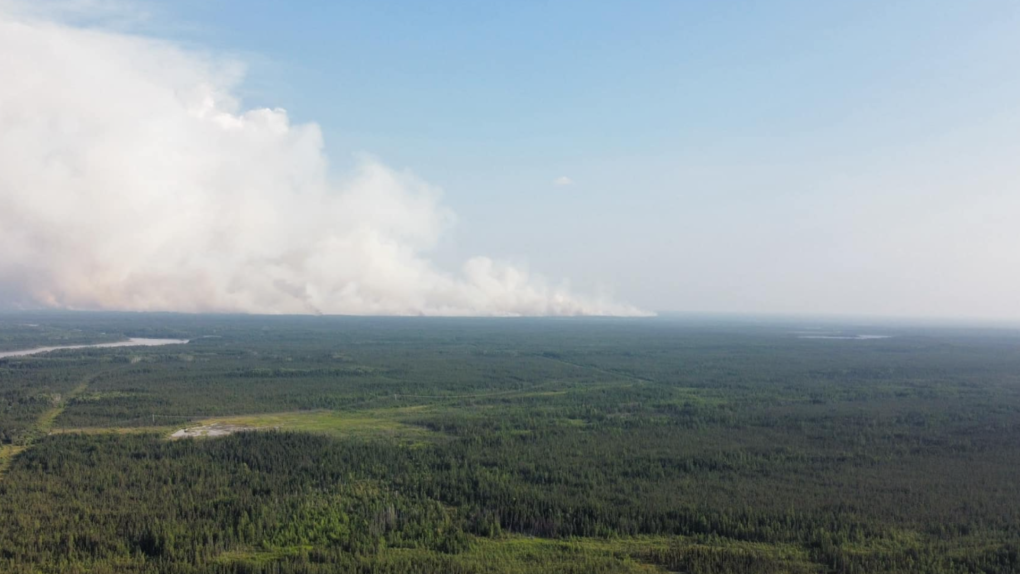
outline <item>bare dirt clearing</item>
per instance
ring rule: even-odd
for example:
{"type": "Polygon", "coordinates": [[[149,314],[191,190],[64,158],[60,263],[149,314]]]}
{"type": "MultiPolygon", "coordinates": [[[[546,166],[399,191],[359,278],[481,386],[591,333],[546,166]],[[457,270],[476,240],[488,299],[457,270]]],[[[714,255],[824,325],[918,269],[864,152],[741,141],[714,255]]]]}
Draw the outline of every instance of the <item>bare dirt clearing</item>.
{"type": "Polygon", "coordinates": [[[260,429],[257,427],[217,423],[212,424],[190,427],[178,430],[170,435],[170,439],[213,437],[220,437],[229,435],[240,432],[250,432],[260,429]]]}

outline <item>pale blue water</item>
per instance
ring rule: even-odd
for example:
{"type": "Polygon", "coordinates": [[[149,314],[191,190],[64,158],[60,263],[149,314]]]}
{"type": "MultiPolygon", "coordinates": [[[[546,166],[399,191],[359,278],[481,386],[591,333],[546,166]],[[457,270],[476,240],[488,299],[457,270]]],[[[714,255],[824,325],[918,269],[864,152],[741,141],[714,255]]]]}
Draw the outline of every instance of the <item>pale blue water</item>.
{"type": "Polygon", "coordinates": [[[44,347],[39,347],[30,349],[10,351],[0,351],[0,359],[4,358],[24,356],[49,352],[58,350],[71,349],[98,348],[109,348],[139,346],[156,346],[180,344],[187,344],[189,340],[177,339],[131,338],[126,341],[107,343],[44,347]]]}

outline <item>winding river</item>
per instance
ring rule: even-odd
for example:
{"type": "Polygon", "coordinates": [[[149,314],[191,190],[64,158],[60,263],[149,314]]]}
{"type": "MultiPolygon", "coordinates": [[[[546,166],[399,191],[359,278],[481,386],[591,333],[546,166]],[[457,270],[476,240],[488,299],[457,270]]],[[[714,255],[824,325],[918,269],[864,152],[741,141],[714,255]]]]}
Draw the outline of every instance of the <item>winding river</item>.
{"type": "Polygon", "coordinates": [[[110,348],[140,346],[157,346],[181,344],[186,344],[190,340],[177,339],[133,338],[124,341],[105,343],[74,345],[62,346],[40,347],[29,349],[10,351],[0,351],[0,359],[45,353],[53,351],[69,349],[102,348],[110,348]]]}

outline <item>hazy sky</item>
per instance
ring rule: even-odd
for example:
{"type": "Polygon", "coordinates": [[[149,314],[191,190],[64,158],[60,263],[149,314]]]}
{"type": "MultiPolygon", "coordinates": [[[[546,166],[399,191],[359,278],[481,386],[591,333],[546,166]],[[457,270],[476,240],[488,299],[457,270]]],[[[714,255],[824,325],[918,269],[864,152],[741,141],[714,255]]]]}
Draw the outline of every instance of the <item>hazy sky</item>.
{"type": "MultiPolygon", "coordinates": [[[[334,180],[362,180],[341,189],[344,203],[396,182],[397,212],[419,213],[388,221],[386,205],[317,207],[301,188],[277,198],[269,187],[260,191],[270,211],[297,204],[280,237],[300,229],[303,212],[345,213],[348,228],[363,214],[398,239],[386,278],[366,282],[359,273],[307,278],[307,266],[328,266],[343,258],[307,255],[297,267],[254,273],[263,281],[329,312],[530,314],[654,310],[1020,318],[1020,3],[1010,0],[635,2],[576,1],[272,2],[231,0],[0,2],[6,20],[56,26],[55,37],[91,29],[103,38],[145,37],[163,40],[120,70],[83,56],[74,65],[161,83],[162,49],[181,53],[180,77],[162,87],[172,94],[189,85],[213,85],[231,104],[219,110],[241,119],[248,110],[286,109],[288,130],[314,130],[306,144],[281,143],[298,158],[258,181],[291,181],[310,169],[316,194],[330,195],[334,180]],[[428,289],[397,289],[390,281],[432,284],[428,289]],[[464,267],[465,263],[503,266],[495,272],[464,267]],[[350,284],[373,285],[351,299],[350,284]],[[299,155],[293,144],[320,150],[299,155]]],[[[132,293],[175,271],[154,268],[128,289],[119,288],[135,267],[105,268],[104,251],[88,251],[109,279],[82,287],[48,269],[35,269],[32,281],[11,279],[32,260],[73,257],[55,247],[41,254],[34,248],[0,266],[0,298],[55,305],[202,310],[194,301],[148,300],[132,293]]],[[[338,239],[326,220],[298,246],[310,253],[326,242],[360,245],[357,267],[376,253],[344,234],[338,239]]],[[[224,302],[249,280],[250,256],[229,256],[234,274],[208,289],[224,302]]],[[[300,311],[261,291],[244,294],[244,304],[216,303],[207,308],[300,311]]],[[[0,88],[0,127],[29,125],[0,88]]],[[[21,43],[0,40],[0,73],[23,60],[21,43]]],[[[19,180],[0,178],[7,201],[43,176],[26,172],[19,180]]],[[[63,220],[15,196],[24,213],[58,228],[63,220]]],[[[49,89],[83,80],[50,61],[54,70],[49,89]]],[[[215,147],[197,130],[173,145],[215,147]]],[[[150,259],[156,247],[124,257],[127,262],[150,259]]],[[[214,190],[222,203],[248,192],[214,190]]],[[[28,244],[48,233],[21,231],[28,244]]],[[[109,107],[131,94],[109,93],[109,107]]],[[[174,279],[187,284],[207,270],[174,279]]],[[[274,147],[241,157],[257,160],[274,147]]]]}

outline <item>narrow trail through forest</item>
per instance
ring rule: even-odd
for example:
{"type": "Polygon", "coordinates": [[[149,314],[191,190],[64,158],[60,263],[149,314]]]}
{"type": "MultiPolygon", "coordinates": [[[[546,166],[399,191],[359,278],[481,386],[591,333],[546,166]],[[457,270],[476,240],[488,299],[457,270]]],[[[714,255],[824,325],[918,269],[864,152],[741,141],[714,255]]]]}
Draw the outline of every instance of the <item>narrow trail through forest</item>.
{"type": "Polygon", "coordinates": [[[54,400],[52,407],[43,412],[37,420],[35,427],[36,435],[41,436],[48,435],[52,429],[56,420],[64,410],[70,401],[71,401],[84,393],[88,386],[99,375],[92,375],[83,381],[73,389],[65,396],[58,395],[54,400]]]}
{"type": "Polygon", "coordinates": [[[72,400],[82,395],[91,383],[104,373],[97,373],[86,377],[73,389],[66,396],[60,395],[55,396],[51,407],[39,415],[34,426],[32,436],[27,439],[24,445],[6,445],[0,448],[0,481],[3,478],[16,456],[30,447],[36,438],[50,434],[56,420],[72,400]]]}
{"type": "Polygon", "coordinates": [[[0,448],[0,480],[2,480],[14,457],[25,449],[25,446],[6,445],[1,447],[0,448]]]}

